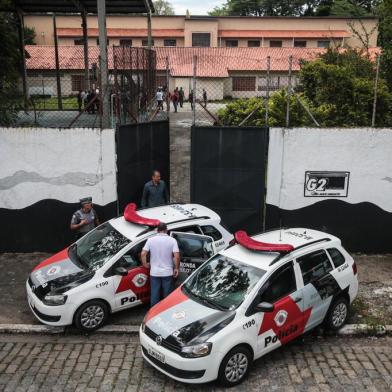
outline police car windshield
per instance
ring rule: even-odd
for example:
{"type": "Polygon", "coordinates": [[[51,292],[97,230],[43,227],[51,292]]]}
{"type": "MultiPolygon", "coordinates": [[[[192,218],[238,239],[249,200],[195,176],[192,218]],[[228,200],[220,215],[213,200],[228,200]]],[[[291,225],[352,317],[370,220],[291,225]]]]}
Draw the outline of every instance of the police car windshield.
{"type": "Polygon", "coordinates": [[[106,222],[90,232],[78,241],[76,251],[77,257],[81,264],[90,269],[96,270],[103,266],[107,261],[115,255],[125,246],[130,243],[130,240],[125,237],[107,222],[106,222]]]}
{"type": "Polygon", "coordinates": [[[232,310],[238,307],[260,279],[267,272],[263,270],[231,259],[221,255],[217,255],[198,269],[183,286],[183,290],[197,301],[201,301],[207,305],[225,310],[232,310]]]}

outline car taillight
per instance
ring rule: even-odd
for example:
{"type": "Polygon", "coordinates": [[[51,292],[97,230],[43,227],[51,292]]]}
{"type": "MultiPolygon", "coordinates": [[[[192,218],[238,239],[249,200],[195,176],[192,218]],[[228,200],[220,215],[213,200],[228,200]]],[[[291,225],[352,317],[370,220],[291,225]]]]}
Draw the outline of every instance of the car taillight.
{"type": "Polygon", "coordinates": [[[355,262],[353,262],[352,267],[354,275],[358,274],[357,273],[357,267],[355,262]]]}

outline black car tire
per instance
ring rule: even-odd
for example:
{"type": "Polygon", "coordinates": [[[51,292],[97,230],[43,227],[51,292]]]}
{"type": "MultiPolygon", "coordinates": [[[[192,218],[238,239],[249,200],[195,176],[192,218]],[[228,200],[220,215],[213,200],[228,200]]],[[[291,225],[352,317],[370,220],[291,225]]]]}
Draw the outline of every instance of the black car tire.
{"type": "Polygon", "coordinates": [[[80,330],[84,332],[91,332],[103,326],[107,320],[109,313],[109,309],[107,305],[104,301],[100,300],[91,300],[81,305],[76,312],[74,316],[74,323],[76,327],[80,330]]]}
{"type": "Polygon", "coordinates": [[[326,328],[333,331],[336,331],[343,327],[347,320],[348,315],[349,311],[349,303],[345,297],[339,297],[333,301],[329,309],[324,323],[326,328]]]}
{"type": "Polygon", "coordinates": [[[220,384],[226,387],[232,387],[241,383],[247,376],[251,367],[253,361],[253,357],[250,351],[247,347],[239,345],[230,350],[223,359],[220,366],[218,376],[218,380],[220,384]]]}

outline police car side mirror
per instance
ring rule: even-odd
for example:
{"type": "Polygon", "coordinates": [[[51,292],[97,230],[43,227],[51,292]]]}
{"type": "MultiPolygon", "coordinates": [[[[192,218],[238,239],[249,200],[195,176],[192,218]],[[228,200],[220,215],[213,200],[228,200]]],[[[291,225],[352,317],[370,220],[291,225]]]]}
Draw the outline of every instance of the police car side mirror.
{"type": "Polygon", "coordinates": [[[125,276],[129,273],[128,272],[126,268],[119,266],[114,269],[114,272],[116,275],[125,276]]]}
{"type": "Polygon", "coordinates": [[[254,310],[257,312],[272,312],[274,309],[274,305],[270,303],[266,302],[262,302],[258,304],[254,307],[254,310]]]}

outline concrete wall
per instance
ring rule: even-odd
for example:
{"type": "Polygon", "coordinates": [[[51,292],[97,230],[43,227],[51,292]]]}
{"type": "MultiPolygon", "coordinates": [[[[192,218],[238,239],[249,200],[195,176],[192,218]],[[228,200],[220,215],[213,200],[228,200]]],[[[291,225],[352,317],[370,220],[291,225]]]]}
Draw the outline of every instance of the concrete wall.
{"type": "Polygon", "coordinates": [[[0,167],[0,219],[3,224],[0,228],[1,245],[0,251],[11,251],[52,250],[73,240],[69,228],[69,224],[73,211],[78,208],[78,200],[83,197],[91,196],[101,219],[112,217],[115,212],[115,203],[117,199],[114,130],[82,129],[13,128],[0,128],[0,154],[2,163],[0,167]]]}
{"type": "Polygon", "coordinates": [[[277,227],[281,218],[285,226],[311,227],[332,233],[342,238],[344,244],[352,250],[371,252],[392,252],[392,242],[390,238],[390,229],[392,222],[392,160],[391,156],[392,136],[392,129],[373,129],[369,128],[353,129],[300,129],[270,129],[267,193],[267,227],[277,227]]]}

